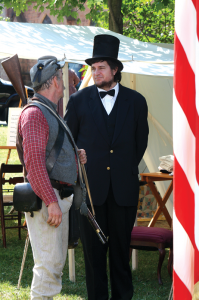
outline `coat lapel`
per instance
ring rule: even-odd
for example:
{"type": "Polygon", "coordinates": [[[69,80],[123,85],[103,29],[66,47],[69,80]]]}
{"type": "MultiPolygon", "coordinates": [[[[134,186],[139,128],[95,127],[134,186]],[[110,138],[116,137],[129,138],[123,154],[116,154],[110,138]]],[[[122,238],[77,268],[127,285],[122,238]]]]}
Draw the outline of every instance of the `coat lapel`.
{"type": "Polygon", "coordinates": [[[93,86],[93,88],[90,95],[89,104],[94,120],[95,123],[102,135],[105,140],[109,145],[110,143],[104,119],[103,114],[101,107],[101,103],[100,102],[101,100],[98,93],[96,86],[93,86]]]}
{"type": "Polygon", "coordinates": [[[112,142],[112,144],[115,142],[119,135],[121,131],[126,118],[129,107],[129,103],[128,99],[125,95],[125,90],[122,85],[119,84],[119,88],[118,99],[117,97],[118,103],[117,114],[116,121],[115,130],[112,142]]]}

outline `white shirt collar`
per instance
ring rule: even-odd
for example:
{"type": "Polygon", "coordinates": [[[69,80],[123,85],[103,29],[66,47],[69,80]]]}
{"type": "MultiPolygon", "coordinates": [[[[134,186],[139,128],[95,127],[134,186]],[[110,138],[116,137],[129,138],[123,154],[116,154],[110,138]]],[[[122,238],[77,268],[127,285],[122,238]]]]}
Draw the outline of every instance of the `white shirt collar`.
{"type": "MultiPolygon", "coordinates": [[[[115,90],[115,95],[113,97],[109,95],[107,95],[102,99],[99,93],[99,96],[104,107],[108,115],[109,115],[114,105],[118,95],[119,89],[119,85],[118,82],[114,88],[111,88],[115,90]]],[[[101,91],[105,91],[105,90],[98,88],[96,89],[98,89],[98,93],[101,91]]]]}
{"type": "MultiPolygon", "coordinates": [[[[115,90],[115,94],[114,98],[116,99],[119,91],[119,83],[117,83],[115,87],[114,87],[110,89],[114,89],[115,90]]],[[[97,87],[98,91],[98,93],[102,91],[106,92],[106,90],[102,89],[97,87]]]]}

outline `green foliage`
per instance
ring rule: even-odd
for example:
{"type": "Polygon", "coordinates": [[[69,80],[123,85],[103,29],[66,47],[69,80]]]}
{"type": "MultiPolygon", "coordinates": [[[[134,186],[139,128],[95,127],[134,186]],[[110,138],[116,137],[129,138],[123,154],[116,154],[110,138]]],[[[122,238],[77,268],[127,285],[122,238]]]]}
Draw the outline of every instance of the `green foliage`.
{"type": "Polygon", "coordinates": [[[107,0],[88,0],[87,3],[88,8],[89,6],[90,11],[91,12],[86,15],[86,18],[91,20],[99,27],[106,28],[104,29],[109,29],[109,10],[107,0]]]}
{"type": "MultiPolygon", "coordinates": [[[[123,35],[146,42],[161,43],[174,43],[174,0],[157,0],[153,3],[148,0],[122,0],[123,28],[123,35]]],[[[97,26],[107,29],[109,28],[109,9],[106,1],[100,0],[97,1],[93,0],[88,0],[88,5],[91,10],[87,17],[95,22],[97,26]]]]}
{"type": "MultiPolygon", "coordinates": [[[[0,16],[0,21],[5,21],[9,22],[11,20],[7,17],[5,18],[1,16],[0,16]]],[[[0,7],[0,12],[2,8],[3,7],[0,7]]]]}
{"type": "Polygon", "coordinates": [[[155,0],[155,2],[157,10],[159,10],[167,7],[173,10],[174,10],[174,1],[172,0],[155,0]]]}
{"type": "MultiPolygon", "coordinates": [[[[157,0],[153,1],[147,0],[124,0],[122,1],[123,27],[123,34],[130,37],[146,42],[174,43],[174,6],[175,0],[157,0]]],[[[41,11],[43,11],[45,7],[50,10],[50,15],[56,16],[58,21],[59,22],[63,21],[64,16],[65,17],[71,16],[77,20],[77,25],[81,22],[78,16],[78,11],[84,11],[85,9],[84,5],[87,0],[37,0],[37,2],[30,0],[11,0],[0,0],[0,4],[4,4],[8,8],[12,6],[15,11],[17,16],[22,12],[24,12],[30,5],[34,4],[34,9],[41,11]]],[[[91,20],[98,26],[109,29],[109,11],[108,0],[88,0],[86,5],[90,8],[90,12],[86,16],[86,18],[91,20]]],[[[1,5],[0,10],[1,12],[1,5]]]]}
{"type": "Polygon", "coordinates": [[[124,25],[123,34],[130,37],[146,42],[161,43],[174,43],[174,9],[172,8],[172,4],[174,7],[174,0],[167,0],[169,3],[168,7],[164,5],[164,0],[157,2],[152,3],[147,0],[133,0],[135,1],[124,0],[123,3],[122,10],[124,18],[124,25]]]}
{"type": "MultiPolygon", "coordinates": [[[[58,21],[59,22],[63,21],[64,17],[67,16],[65,17],[71,16],[77,19],[77,23],[81,22],[80,21],[78,17],[78,10],[83,11],[85,10],[84,3],[85,5],[86,0],[39,0],[35,1],[27,0],[12,0],[12,2],[9,1],[11,0],[0,0],[0,4],[2,3],[7,8],[13,8],[17,16],[19,16],[21,12],[23,12],[27,10],[29,6],[33,4],[33,8],[42,12],[43,12],[45,7],[50,10],[50,15],[56,16],[58,21]]],[[[0,11],[1,13],[1,9],[0,7],[0,11]]]]}

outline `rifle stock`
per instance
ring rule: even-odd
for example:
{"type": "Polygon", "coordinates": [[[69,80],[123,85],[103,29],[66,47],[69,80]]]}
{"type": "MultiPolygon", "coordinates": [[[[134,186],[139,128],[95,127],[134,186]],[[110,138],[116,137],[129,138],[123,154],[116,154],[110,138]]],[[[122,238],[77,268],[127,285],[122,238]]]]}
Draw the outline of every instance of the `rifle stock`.
{"type": "Polygon", "coordinates": [[[2,61],[1,63],[3,67],[13,86],[20,97],[24,107],[27,103],[27,100],[24,87],[21,71],[20,63],[19,62],[18,56],[17,54],[15,55],[2,61]]]}

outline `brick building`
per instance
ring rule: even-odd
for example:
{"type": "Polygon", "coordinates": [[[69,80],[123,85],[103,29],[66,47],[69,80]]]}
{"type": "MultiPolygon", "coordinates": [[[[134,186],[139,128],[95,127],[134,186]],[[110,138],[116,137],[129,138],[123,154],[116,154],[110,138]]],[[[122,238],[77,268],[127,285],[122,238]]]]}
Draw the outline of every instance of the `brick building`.
{"type": "MultiPolygon", "coordinates": [[[[55,16],[51,16],[49,10],[45,9],[44,10],[43,12],[39,12],[34,10],[33,5],[28,7],[28,10],[23,13],[22,13],[17,17],[15,13],[12,8],[6,9],[5,7],[3,13],[3,17],[9,17],[12,23],[13,22],[18,22],[37,23],[50,24],[77,25],[76,19],[75,19],[71,17],[64,17],[64,18],[63,22],[57,22],[57,18],[55,16]]],[[[29,73],[30,69],[36,62],[36,60],[20,59],[19,59],[21,67],[23,80],[25,85],[31,86],[30,78],[29,73]]],[[[86,15],[89,11],[89,9],[85,4],[85,11],[79,11],[78,16],[81,21],[78,25],[83,26],[88,26],[92,25],[90,20],[86,19],[86,15]]],[[[1,64],[0,65],[0,78],[4,79],[5,80],[9,80],[1,64]]]]}
{"type": "MultiPolygon", "coordinates": [[[[12,22],[21,22],[34,23],[55,24],[73,25],[77,25],[76,21],[77,20],[71,17],[64,17],[64,18],[63,22],[57,22],[57,18],[55,16],[51,16],[49,10],[45,9],[44,10],[43,12],[35,11],[33,8],[34,5],[28,7],[28,10],[23,13],[22,13],[17,17],[15,13],[12,8],[8,9],[4,8],[4,14],[3,12],[4,17],[9,17],[12,22]]],[[[86,19],[86,14],[89,13],[89,9],[85,4],[85,11],[80,11],[78,12],[78,16],[81,21],[79,25],[84,26],[89,26],[91,21],[86,19]]]]}

